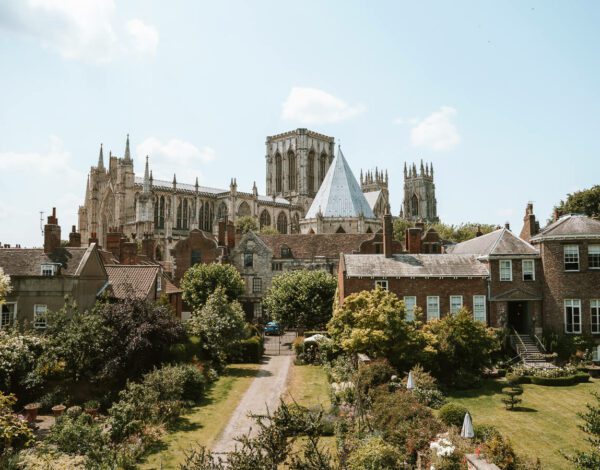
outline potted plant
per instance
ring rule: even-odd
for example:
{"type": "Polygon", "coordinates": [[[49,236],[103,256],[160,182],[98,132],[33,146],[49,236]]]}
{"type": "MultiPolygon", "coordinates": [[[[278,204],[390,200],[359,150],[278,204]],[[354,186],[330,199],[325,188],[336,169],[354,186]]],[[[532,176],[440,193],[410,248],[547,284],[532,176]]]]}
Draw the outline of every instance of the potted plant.
{"type": "Polygon", "coordinates": [[[33,423],[36,421],[38,414],[39,408],[41,407],[40,403],[30,403],[24,406],[24,407],[26,414],[26,419],[29,423],[33,423]]]}
{"type": "Polygon", "coordinates": [[[62,415],[64,412],[66,408],[66,406],[62,404],[60,404],[52,407],[52,410],[54,417],[58,417],[62,415]]]}
{"type": "Polygon", "coordinates": [[[98,412],[100,405],[98,401],[95,400],[91,400],[84,403],[84,406],[85,412],[94,417],[98,414],[98,412]]]}

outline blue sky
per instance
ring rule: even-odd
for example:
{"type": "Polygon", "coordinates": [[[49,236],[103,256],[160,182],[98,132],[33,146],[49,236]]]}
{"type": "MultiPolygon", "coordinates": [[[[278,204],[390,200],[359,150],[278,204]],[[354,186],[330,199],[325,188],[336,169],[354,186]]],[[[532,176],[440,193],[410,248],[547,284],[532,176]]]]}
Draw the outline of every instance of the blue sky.
{"type": "Polygon", "coordinates": [[[357,176],[361,168],[388,168],[393,213],[398,214],[402,198],[402,162],[426,160],[434,163],[439,216],[448,224],[470,221],[499,224],[508,221],[519,232],[526,203],[532,199],[538,218],[545,222],[553,206],[569,192],[599,183],[600,33],[600,5],[596,2],[508,2],[220,1],[4,0],[0,5],[0,243],[40,246],[39,213],[55,206],[64,231],[77,222],[77,207],[83,201],[86,173],[96,163],[100,144],[122,157],[126,133],[130,133],[138,173],[143,173],[142,158],[147,152],[155,175],[170,178],[175,170],[178,181],[225,187],[236,176],[239,188],[249,190],[255,180],[261,193],[265,188],[264,137],[302,126],[340,138],[344,153],[357,176]]]}

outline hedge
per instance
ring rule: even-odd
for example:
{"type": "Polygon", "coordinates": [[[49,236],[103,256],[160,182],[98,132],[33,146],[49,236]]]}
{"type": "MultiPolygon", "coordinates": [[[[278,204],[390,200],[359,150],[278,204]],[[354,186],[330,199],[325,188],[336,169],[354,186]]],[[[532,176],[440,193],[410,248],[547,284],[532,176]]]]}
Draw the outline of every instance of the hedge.
{"type": "Polygon", "coordinates": [[[186,342],[178,343],[171,345],[167,353],[168,362],[173,362],[177,363],[190,362],[195,355],[199,359],[203,357],[203,353],[201,339],[197,336],[189,336],[186,342]]]}
{"type": "Polygon", "coordinates": [[[237,360],[241,362],[248,363],[259,363],[262,358],[264,349],[263,346],[263,340],[258,336],[254,336],[250,338],[240,341],[239,345],[239,349],[236,355],[237,360]]]}
{"type": "MultiPolygon", "coordinates": [[[[532,384],[546,386],[569,386],[581,383],[588,382],[590,377],[588,373],[580,372],[573,375],[562,377],[556,377],[552,378],[548,377],[528,376],[520,376],[514,383],[527,384],[532,384]]],[[[511,375],[511,379],[518,376],[511,375]]]]}

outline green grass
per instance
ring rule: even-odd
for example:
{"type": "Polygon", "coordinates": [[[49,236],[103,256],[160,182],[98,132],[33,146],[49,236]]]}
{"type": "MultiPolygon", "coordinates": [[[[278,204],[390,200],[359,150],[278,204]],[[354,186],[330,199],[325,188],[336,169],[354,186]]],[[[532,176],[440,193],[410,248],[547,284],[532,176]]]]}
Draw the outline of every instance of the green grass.
{"type": "Polygon", "coordinates": [[[501,388],[507,384],[502,381],[489,381],[484,383],[483,388],[450,393],[449,400],[461,403],[468,408],[473,417],[474,424],[488,424],[496,426],[505,436],[509,437],[516,451],[524,456],[539,457],[544,468],[560,470],[571,468],[570,464],[560,455],[559,450],[569,453],[576,449],[582,450],[586,449],[585,435],[577,426],[582,422],[575,413],[584,411],[586,403],[592,402],[591,391],[600,392],[600,381],[565,387],[554,387],[525,384],[519,411],[507,411],[501,401],[501,388]]]}
{"type": "Polygon", "coordinates": [[[322,367],[310,365],[293,365],[290,371],[287,390],[284,399],[289,402],[294,401],[303,406],[310,407],[316,407],[321,406],[327,411],[331,407],[330,394],[329,392],[330,388],[325,371],[322,367]]]}
{"type": "Polygon", "coordinates": [[[210,447],[224,428],[244,393],[252,382],[260,365],[256,364],[236,364],[228,366],[225,374],[219,378],[207,392],[206,396],[200,405],[190,410],[190,412],[181,417],[174,430],[168,433],[155,445],[151,449],[145,460],[139,465],[139,469],[159,469],[161,464],[163,469],[179,469],[179,464],[184,462],[186,452],[192,447],[202,445],[210,447]]]}

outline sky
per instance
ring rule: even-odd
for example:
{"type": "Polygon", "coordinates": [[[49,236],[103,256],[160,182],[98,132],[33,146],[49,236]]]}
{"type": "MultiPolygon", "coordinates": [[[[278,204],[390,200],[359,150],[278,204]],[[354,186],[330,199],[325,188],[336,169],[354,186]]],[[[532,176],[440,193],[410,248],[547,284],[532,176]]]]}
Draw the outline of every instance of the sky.
{"type": "Polygon", "coordinates": [[[155,177],[184,182],[226,188],[234,176],[240,190],[250,191],[255,180],[261,194],[265,188],[265,137],[301,127],[336,137],[357,178],[361,168],[388,169],[392,212],[398,215],[403,197],[403,163],[424,161],[434,163],[438,214],[444,223],[476,222],[502,225],[508,221],[518,233],[529,200],[543,226],[554,206],[570,192],[600,183],[599,139],[600,79],[600,3],[544,1],[305,1],[79,0],[1,0],[0,5],[0,243],[41,246],[40,211],[46,216],[56,206],[64,237],[77,222],[77,208],[83,202],[87,172],[97,163],[99,146],[122,157],[127,133],[130,137],[136,173],[141,175],[146,154],[155,177]]]}

